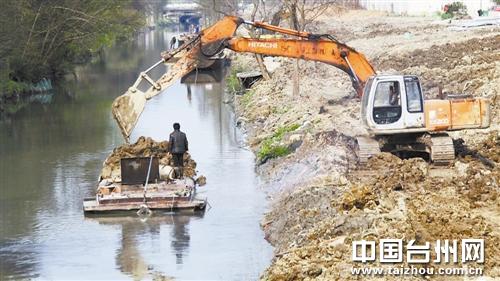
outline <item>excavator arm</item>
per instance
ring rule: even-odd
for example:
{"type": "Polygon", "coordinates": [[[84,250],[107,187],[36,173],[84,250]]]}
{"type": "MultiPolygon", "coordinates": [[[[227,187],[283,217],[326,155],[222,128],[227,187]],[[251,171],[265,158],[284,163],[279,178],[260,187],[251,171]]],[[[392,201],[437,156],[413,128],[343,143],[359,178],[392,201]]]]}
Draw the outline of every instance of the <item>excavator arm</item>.
{"type": "Polygon", "coordinates": [[[335,66],[348,74],[351,78],[355,89],[361,98],[364,86],[369,77],[375,74],[373,67],[369,64],[364,56],[353,49],[343,44],[334,41],[324,40],[277,39],[262,39],[240,38],[237,38],[228,40],[227,47],[235,52],[245,52],[275,56],[279,56],[323,62],[335,66]]]}
{"type": "Polygon", "coordinates": [[[339,68],[348,74],[352,80],[359,97],[362,97],[364,86],[369,77],[375,74],[374,68],[368,61],[365,56],[352,48],[340,42],[330,35],[326,34],[316,34],[284,28],[260,22],[249,22],[237,17],[232,17],[228,16],[210,27],[201,32],[201,50],[204,55],[213,55],[224,48],[228,48],[236,52],[244,52],[274,56],[278,56],[323,62],[339,68]],[[283,34],[300,37],[296,39],[268,39],[242,38],[234,37],[234,33],[242,23],[283,34]]]}
{"type": "Polygon", "coordinates": [[[363,88],[369,77],[375,74],[375,70],[362,54],[335,39],[333,36],[324,34],[313,34],[275,26],[260,22],[248,22],[238,17],[226,16],[215,24],[205,29],[178,48],[162,54],[162,59],[147,70],[141,73],[134,85],[128,89],[126,93],[115,99],[112,106],[112,114],[117,121],[123,135],[127,141],[143,110],[147,100],[160,93],[180,78],[203,64],[203,62],[227,48],[237,52],[244,52],[274,56],[278,56],[323,62],[337,67],[349,75],[359,96],[363,95],[363,88]],[[286,38],[268,39],[241,38],[233,36],[241,24],[248,24],[255,27],[297,37],[296,39],[286,38]],[[161,78],[155,81],[148,76],[149,72],[156,67],[171,60],[175,56],[180,58],[161,78]],[[145,91],[139,90],[139,85],[144,82],[149,86],[145,91]]]}

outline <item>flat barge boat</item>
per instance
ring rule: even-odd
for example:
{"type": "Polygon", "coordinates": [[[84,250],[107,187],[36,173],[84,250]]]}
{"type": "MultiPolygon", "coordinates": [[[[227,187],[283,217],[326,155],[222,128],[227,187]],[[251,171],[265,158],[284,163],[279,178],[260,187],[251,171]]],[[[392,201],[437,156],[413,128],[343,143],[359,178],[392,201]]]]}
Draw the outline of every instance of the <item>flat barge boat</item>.
{"type": "Polygon", "coordinates": [[[128,159],[122,159],[122,182],[114,182],[107,180],[100,180],[95,197],[85,198],[83,204],[83,209],[85,214],[91,214],[136,211],[136,212],[146,207],[152,211],[169,211],[186,213],[190,213],[204,211],[208,200],[196,198],[196,182],[190,178],[178,179],[160,179],[157,164],[148,167],[154,171],[149,174],[140,167],[144,167],[144,162],[150,160],[147,158],[130,158],[128,159]],[[132,171],[127,166],[133,167],[132,171]]]}

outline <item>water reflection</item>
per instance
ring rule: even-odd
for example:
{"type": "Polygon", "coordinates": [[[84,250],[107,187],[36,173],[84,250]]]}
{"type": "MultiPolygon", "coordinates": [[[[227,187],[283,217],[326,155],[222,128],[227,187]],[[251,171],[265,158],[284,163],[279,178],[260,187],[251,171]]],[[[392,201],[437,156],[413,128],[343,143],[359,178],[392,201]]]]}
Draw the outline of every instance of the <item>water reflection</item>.
{"type": "Polygon", "coordinates": [[[39,263],[36,257],[39,254],[35,248],[31,247],[24,247],[19,245],[25,243],[29,243],[29,241],[11,241],[5,242],[5,241],[0,243],[0,276],[2,280],[10,276],[15,276],[19,279],[24,279],[37,278],[38,274],[35,273],[38,271],[39,263]],[[10,258],[14,255],[17,256],[18,260],[10,258]]]}
{"type": "Polygon", "coordinates": [[[154,272],[182,279],[207,280],[255,280],[268,264],[273,251],[265,241],[258,225],[265,207],[264,193],[257,189],[253,153],[241,148],[241,135],[234,125],[234,117],[229,106],[223,103],[223,84],[189,86],[176,84],[165,93],[152,99],[133,134],[132,140],[142,135],[150,136],[157,140],[167,139],[173,122],[180,121],[190,140],[191,153],[198,164],[197,169],[208,178],[208,184],[200,190],[213,207],[203,218],[167,215],[154,217],[144,222],[133,216],[126,218],[85,219],[82,210],[82,199],[93,195],[102,163],[111,150],[123,142],[118,129],[110,113],[112,99],[126,90],[135,80],[138,73],[157,61],[170,35],[159,32],[153,41],[142,37],[137,45],[123,46],[105,54],[104,61],[79,70],[77,74],[78,79],[57,89],[50,104],[32,104],[19,111],[10,120],[0,120],[0,280],[34,278],[53,280],[82,279],[118,280],[150,278],[154,272]]]}
{"type": "MultiPolygon", "coordinates": [[[[136,280],[142,280],[153,272],[158,273],[158,271],[149,263],[140,250],[141,241],[148,240],[153,241],[153,247],[159,247],[160,234],[162,230],[170,232],[170,246],[176,261],[177,265],[183,264],[183,258],[187,255],[190,241],[189,226],[190,221],[203,218],[204,213],[198,213],[190,215],[169,214],[165,213],[157,213],[153,216],[138,221],[137,217],[124,216],[99,216],[85,217],[89,221],[96,221],[101,225],[112,226],[120,228],[121,234],[121,243],[116,252],[116,266],[122,272],[136,280]],[[166,225],[170,229],[165,229],[166,225]]],[[[169,275],[165,273],[161,275],[169,275]]]]}

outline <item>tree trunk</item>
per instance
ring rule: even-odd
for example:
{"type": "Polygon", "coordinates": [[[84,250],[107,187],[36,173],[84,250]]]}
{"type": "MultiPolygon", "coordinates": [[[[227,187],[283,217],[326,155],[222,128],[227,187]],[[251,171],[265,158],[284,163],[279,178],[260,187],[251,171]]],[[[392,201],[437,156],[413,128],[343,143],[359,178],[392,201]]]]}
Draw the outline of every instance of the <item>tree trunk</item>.
{"type": "MultiPolygon", "coordinates": [[[[263,58],[261,54],[255,54],[256,61],[258,65],[264,80],[268,80],[270,79],[270,75],[264,63],[263,58]]],[[[259,7],[260,0],[254,0],[254,8],[251,15],[251,20],[255,22],[255,17],[258,9],[259,7]]],[[[258,38],[255,33],[253,28],[252,27],[249,31],[249,33],[251,38],[258,38]]]]}
{"type": "MultiPolygon", "coordinates": [[[[299,73],[300,69],[299,64],[299,59],[295,60],[294,68],[294,72],[292,82],[293,82],[292,95],[292,96],[296,97],[300,95],[300,78],[299,73]]],[[[295,2],[288,6],[290,14],[289,21],[290,27],[296,29],[294,30],[299,30],[299,27],[297,15],[297,7],[295,2]]]]}
{"type": "Polygon", "coordinates": [[[264,63],[263,58],[261,54],[255,54],[256,60],[258,64],[260,70],[264,79],[264,80],[268,80],[271,78],[269,73],[264,63]]]}
{"type": "Polygon", "coordinates": [[[293,85],[292,95],[296,97],[300,95],[300,80],[299,71],[300,73],[299,59],[296,59],[295,62],[294,66],[293,85]]]}

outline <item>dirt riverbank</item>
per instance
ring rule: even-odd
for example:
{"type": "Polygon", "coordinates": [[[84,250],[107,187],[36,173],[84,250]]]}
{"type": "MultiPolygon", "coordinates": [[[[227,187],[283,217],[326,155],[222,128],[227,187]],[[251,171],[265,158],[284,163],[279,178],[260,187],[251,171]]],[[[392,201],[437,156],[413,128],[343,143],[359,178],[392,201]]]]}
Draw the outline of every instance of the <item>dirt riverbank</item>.
{"type": "MultiPolygon", "coordinates": [[[[275,260],[262,276],[262,280],[354,280],[367,279],[351,274],[351,267],[360,265],[352,260],[352,241],[391,238],[403,239],[405,245],[412,239],[418,246],[430,241],[432,250],[436,240],[476,238],[484,239],[486,244],[485,264],[480,265],[487,280],[500,277],[500,206],[499,191],[500,171],[498,166],[500,151],[499,125],[500,57],[499,27],[484,27],[457,31],[447,23],[433,18],[391,16],[378,12],[332,10],[317,20],[311,28],[314,32],[329,32],[367,56],[379,73],[399,73],[419,75],[427,98],[436,97],[439,85],[448,93],[464,92],[476,96],[489,97],[492,103],[492,120],[490,129],[461,131],[451,134],[455,139],[463,138],[467,146],[496,162],[496,167],[487,166],[471,156],[459,157],[451,167],[433,167],[421,159],[402,160],[390,154],[383,154],[370,160],[368,167],[359,168],[354,151],[356,135],[366,133],[359,119],[360,104],[346,74],[323,63],[301,62],[300,96],[292,96],[293,61],[282,58],[274,58],[274,64],[280,64],[269,80],[260,82],[244,94],[234,97],[239,123],[247,132],[249,146],[256,152],[259,172],[272,200],[271,210],[263,220],[262,225],[268,239],[275,247],[275,260]]],[[[255,69],[254,56],[237,54],[233,66],[242,69],[255,69]]],[[[407,279],[464,280],[465,276],[414,275],[407,279]]],[[[437,264],[431,262],[416,266],[437,268],[437,264]]],[[[400,280],[401,276],[383,276],[387,280],[400,280]]],[[[389,267],[374,261],[370,266],[389,267]]],[[[455,265],[438,265],[448,268],[455,265]]]]}

